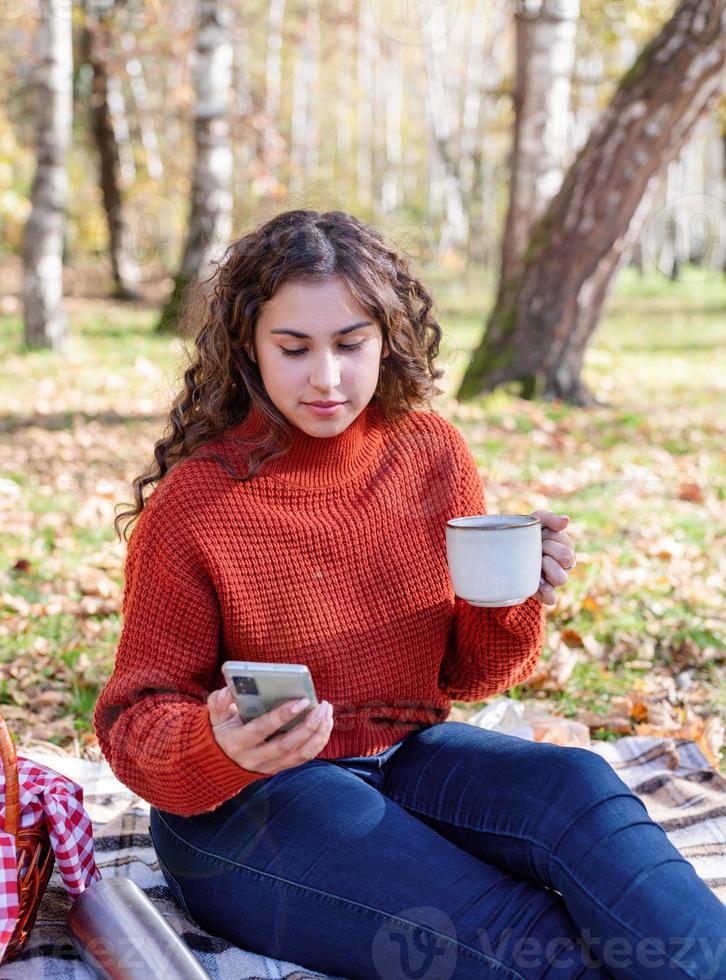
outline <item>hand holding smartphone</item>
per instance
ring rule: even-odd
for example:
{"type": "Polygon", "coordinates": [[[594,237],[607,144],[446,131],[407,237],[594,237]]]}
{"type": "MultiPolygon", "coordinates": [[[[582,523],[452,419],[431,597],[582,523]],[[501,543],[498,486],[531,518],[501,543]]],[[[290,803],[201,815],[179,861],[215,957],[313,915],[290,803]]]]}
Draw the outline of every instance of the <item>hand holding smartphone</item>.
{"type": "Polygon", "coordinates": [[[332,707],[328,702],[318,703],[308,666],[302,665],[227,661],[221,668],[228,686],[210,694],[208,704],[213,733],[222,750],[243,768],[271,775],[314,758],[328,742],[333,726],[332,707]],[[300,703],[305,697],[309,703],[300,703]]]}

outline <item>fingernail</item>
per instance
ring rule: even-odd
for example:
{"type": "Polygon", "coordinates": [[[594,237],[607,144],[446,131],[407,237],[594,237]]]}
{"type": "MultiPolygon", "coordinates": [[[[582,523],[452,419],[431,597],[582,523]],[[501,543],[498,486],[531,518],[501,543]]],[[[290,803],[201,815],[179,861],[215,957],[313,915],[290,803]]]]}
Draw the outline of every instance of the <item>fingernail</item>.
{"type": "Polygon", "coordinates": [[[310,699],[306,697],[298,700],[293,704],[292,709],[293,713],[298,713],[310,704],[310,699]]]}

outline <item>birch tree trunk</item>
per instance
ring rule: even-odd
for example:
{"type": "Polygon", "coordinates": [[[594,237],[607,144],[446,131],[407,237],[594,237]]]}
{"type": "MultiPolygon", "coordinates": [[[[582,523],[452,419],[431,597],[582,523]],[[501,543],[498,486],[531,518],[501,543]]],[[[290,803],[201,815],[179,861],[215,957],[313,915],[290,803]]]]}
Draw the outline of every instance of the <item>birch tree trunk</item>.
{"type": "Polygon", "coordinates": [[[352,122],[355,102],[353,79],[353,68],[356,54],[355,37],[356,12],[354,3],[339,6],[339,18],[336,28],[336,45],[335,62],[338,92],[335,108],[336,143],[335,150],[335,183],[338,188],[349,186],[348,182],[352,169],[351,162],[354,158],[354,146],[352,122]]]}
{"type": "Polygon", "coordinates": [[[36,120],[37,148],[37,166],[30,196],[31,212],[25,226],[22,243],[24,336],[28,348],[50,348],[61,353],[67,349],[68,339],[67,321],[63,307],[62,254],[68,180],[66,165],[72,130],[72,41],[71,6],[64,0],[39,0],[39,10],[36,120]]]}
{"type": "Polygon", "coordinates": [[[462,193],[459,163],[454,147],[455,137],[450,98],[446,83],[445,59],[446,51],[445,8],[437,3],[430,8],[430,16],[422,20],[421,35],[427,90],[427,113],[433,152],[438,155],[438,165],[429,169],[430,177],[440,185],[445,211],[444,227],[442,233],[444,240],[454,245],[465,246],[468,239],[468,227],[467,212],[462,193]]]}
{"type": "MultiPolygon", "coordinates": [[[[138,282],[139,272],[133,261],[129,229],[125,220],[121,186],[121,155],[112,108],[114,95],[109,62],[112,44],[111,29],[107,19],[95,17],[91,4],[87,4],[81,42],[84,61],[91,66],[93,76],[90,106],[91,126],[99,157],[99,176],[109,237],[109,252],[115,288],[114,294],[117,299],[136,299],[139,295],[133,285],[138,282]]],[[[121,111],[116,106],[116,115],[121,111]]]]}
{"type": "Polygon", "coordinates": [[[379,83],[381,114],[385,128],[385,139],[381,183],[380,208],[382,214],[395,213],[402,203],[401,171],[402,161],[402,140],[401,129],[403,113],[403,92],[404,74],[403,53],[400,45],[384,37],[381,44],[381,76],[379,83]]]}
{"type": "Polygon", "coordinates": [[[361,0],[359,7],[359,13],[357,33],[356,71],[357,85],[356,110],[356,201],[367,206],[371,203],[373,195],[372,154],[373,126],[373,74],[374,70],[373,55],[375,25],[370,2],[361,0]]]}
{"type": "Polygon", "coordinates": [[[503,51],[510,20],[505,10],[493,8],[488,0],[477,0],[473,9],[469,26],[469,38],[459,139],[461,184],[467,210],[468,234],[466,253],[467,269],[475,263],[491,269],[499,260],[500,244],[492,217],[496,212],[498,184],[497,172],[498,158],[492,137],[495,126],[496,104],[503,90],[503,51]]]}
{"type": "Polygon", "coordinates": [[[514,97],[515,117],[513,146],[510,171],[510,195],[503,240],[500,279],[502,283],[512,276],[523,253],[532,227],[561,186],[564,173],[564,159],[571,106],[571,81],[575,60],[577,21],[579,14],[579,0],[520,0],[515,17],[516,49],[516,80],[514,97]]]}
{"type": "MultiPolygon", "coordinates": [[[[136,119],[142,144],[146,155],[146,169],[151,179],[160,180],[164,177],[164,168],[149,103],[149,94],[141,60],[137,55],[135,38],[129,31],[121,34],[122,47],[125,53],[127,77],[136,108],[136,119]]],[[[173,91],[173,78],[167,76],[167,88],[173,91]]],[[[169,137],[171,126],[165,132],[165,136],[169,137]]]]}
{"type": "Polygon", "coordinates": [[[681,0],[672,18],[652,40],[621,81],[614,96],[567,175],[562,188],[533,229],[519,271],[503,286],[480,344],[471,359],[458,392],[458,398],[470,397],[512,381],[523,397],[559,398],[581,406],[595,402],[580,378],[585,349],[598,322],[605,296],[628,244],[634,217],[643,213],[642,203],[654,177],[686,145],[694,126],[720,90],[726,58],[726,0],[681,0]]]}
{"type": "Polygon", "coordinates": [[[265,67],[265,127],[263,138],[262,157],[266,172],[278,179],[284,141],[279,128],[282,85],[282,65],[281,61],[285,0],[269,0],[267,31],[267,41],[265,67]]]}
{"type": "Polygon", "coordinates": [[[233,155],[233,214],[246,207],[250,192],[256,197],[262,197],[275,192],[277,181],[266,168],[263,159],[265,149],[258,150],[257,140],[251,134],[257,131],[255,125],[256,116],[251,69],[251,50],[250,27],[244,19],[237,15],[232,39],[233,45],[233,105],[231,111],[231,136],[233,155]]]}
{"type": "Polygon", "coordinates": [[[157,330],[172,331],[178,324],[182,294],[185,286],[192,281],[205,278],[210,271],[210,263],[229,240],[231,228],[232,195],[231,191],[232,159],[229,119],[232,72],[231,16],[227,0],[198,0],[199,15],[195,54],[194,78],[196,95],[195,118],[195,134],[196,156],[192,184],[189,226],[180,269],[176,277],[173,293],[162,314],[157,330]]]}

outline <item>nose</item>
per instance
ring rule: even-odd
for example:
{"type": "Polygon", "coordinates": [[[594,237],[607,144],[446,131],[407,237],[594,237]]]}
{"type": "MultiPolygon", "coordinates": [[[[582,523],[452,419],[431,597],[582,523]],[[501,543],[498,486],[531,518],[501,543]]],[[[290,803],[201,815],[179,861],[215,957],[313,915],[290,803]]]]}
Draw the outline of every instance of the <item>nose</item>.
{"type": "Polygon", "coordinates": [[[340,384],[340,372],[336,356],[331,351],[324,351],[313,359],[313,363],[310,376],[310,384],[317,389],[326,392],[333,390],[340,384]]]}

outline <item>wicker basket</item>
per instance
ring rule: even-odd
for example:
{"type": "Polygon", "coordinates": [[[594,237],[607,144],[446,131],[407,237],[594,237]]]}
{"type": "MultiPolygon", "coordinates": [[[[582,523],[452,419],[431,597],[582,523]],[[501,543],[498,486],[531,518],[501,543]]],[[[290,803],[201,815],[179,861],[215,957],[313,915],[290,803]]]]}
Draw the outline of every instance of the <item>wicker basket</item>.
{"type": "Polygon", "coordinates": [[[6,963],[20,952],[27,941],[33,926],[54,865],[54,856],[45,819],[30,827],[19,829],[20,815],[19,787],[16,750],[1,712],[0,715],[0,761],[4,772],[6,813],[4,831],[15,836],[16,841],[19,911],[16,926],[0,963],[6,963]]]}

